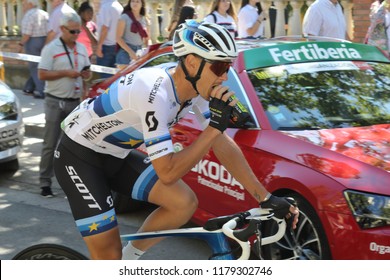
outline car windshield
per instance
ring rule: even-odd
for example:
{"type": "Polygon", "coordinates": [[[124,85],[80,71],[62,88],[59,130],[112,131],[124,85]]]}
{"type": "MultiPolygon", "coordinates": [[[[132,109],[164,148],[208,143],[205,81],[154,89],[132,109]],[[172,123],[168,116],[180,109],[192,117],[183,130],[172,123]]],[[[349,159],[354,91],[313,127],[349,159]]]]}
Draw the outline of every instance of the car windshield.
{"type": "Polygon", "coordinates": [[[273,129],[282,130],[324,129],[333,128],[367,126],[377,124],[390,123],[390,64],[369,62],[335,61],[333,62],[316,62],[286,65],[255,69],[248,71],[249,76],[259,99],[269,119],[273,129]]]}

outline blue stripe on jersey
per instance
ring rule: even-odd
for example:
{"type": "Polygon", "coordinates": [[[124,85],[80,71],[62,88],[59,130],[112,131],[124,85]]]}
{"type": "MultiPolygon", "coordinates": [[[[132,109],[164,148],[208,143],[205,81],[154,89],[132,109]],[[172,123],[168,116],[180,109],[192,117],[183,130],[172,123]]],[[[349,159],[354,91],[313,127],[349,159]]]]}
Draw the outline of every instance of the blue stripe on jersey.
{"type": "Polygon", "coordinates": [[[211,113],[210,115],[210,111],[206,111],[208,112],[204,112],[203,114],[206,119],[210,119],[211,113]]]}
{"type": "MultiPolygon", "coordinates": [[[[94,101],[94,112],[100,117],[102,117],[116,112],[114,108],[111,103],[111,100],[118,99],[118,85],[119,81],[117,80],[103,93],[94,101]]],[[[120,103],[115,103],[116,108],[121,108],[119,104],[120,103]]]]}
{"type": "Polygon", "coordinates": [[[104,138],[104,142],[105,141],[116,146],[126,149],[134,149],[140,146],[144,141],[143,139],[138,139],[125,133],[121,131],[119,131],[104,138]]]}
{"type": "Polygon", "coordinates": [[[151,190],[153,186],[154,186],[158,179],[158,177],[153,167],[153,165],[151,165],[145,169],[138,178],[133,187],[132,194],[132,198],[138,200],[144,201],[148,201],[148,197],[151,190]]]}
{"type": "Polygon", "coordinates": [[[165,134],[167,135],[163,135],[156,138],[153,138],[145,140],[145,143],[146,147],[149,147],[156,144],[166,141],[171,139],[171,135],[169,134],[165,134]]]}
{"type": "Polygon", "coordinates": [[[110,210],[101,214],[87,218],[76,220],[76,224],[79,230],[83,237],[92,235],[104,232],[117,226],[117,220],[114,208],[110,210]]]}

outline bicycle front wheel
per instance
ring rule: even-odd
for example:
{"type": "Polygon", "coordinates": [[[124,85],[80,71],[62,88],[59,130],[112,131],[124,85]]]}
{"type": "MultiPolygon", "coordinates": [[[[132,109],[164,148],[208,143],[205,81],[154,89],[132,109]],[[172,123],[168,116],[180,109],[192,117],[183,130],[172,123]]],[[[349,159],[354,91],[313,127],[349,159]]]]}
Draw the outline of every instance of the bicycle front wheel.
{"type": "Polygon", "coordinates": [[[82,254],[68,247],[62,245],[52,244],[37,244],[39,245],[34,245],[23,250],[16,255],[12,260],[86,260],[89,259],[82,254]]]}

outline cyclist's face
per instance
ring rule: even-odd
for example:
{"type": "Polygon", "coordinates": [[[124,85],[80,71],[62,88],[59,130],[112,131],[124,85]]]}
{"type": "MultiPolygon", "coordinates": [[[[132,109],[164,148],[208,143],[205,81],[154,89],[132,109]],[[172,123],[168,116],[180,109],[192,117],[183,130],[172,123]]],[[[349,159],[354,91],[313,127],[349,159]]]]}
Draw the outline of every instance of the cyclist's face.
{"type": "Polygon", "coordinates": [[[221,84],[225,81],[227,80],[227,74],[229,69],[231,65],[232,64],[228,62],[214,61],[206,60],[202,58],[199,59],[206,61],[201,77],[202,85],[203,86],[204,84],[203,91],[207,93],[206,100],[208,99],[211,93],[212,89],[216,86],[221,84]]]}

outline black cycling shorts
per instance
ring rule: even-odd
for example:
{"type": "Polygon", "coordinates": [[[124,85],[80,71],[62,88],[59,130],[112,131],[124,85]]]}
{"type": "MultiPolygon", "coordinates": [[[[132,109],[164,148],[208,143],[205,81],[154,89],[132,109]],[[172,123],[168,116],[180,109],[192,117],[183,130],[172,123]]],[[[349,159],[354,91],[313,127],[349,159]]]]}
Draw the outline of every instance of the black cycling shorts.
{"type": "Polygon", "coordinates": [[[117,226],[117,221],[111,194],[111,190],[130,196],[134,199],[148,201],[148,195],[158,179],[155,171],[147,155],[137,150],[132,150],[126,158],[122,159],[108,155],[98,153],[75,142],[65,135],[61,139],[54,155],[54,168],[55,174],[59,183],[66,195],[78,228],[83,236],[87,236],[97,234],[113,228],[117,226]]]}

